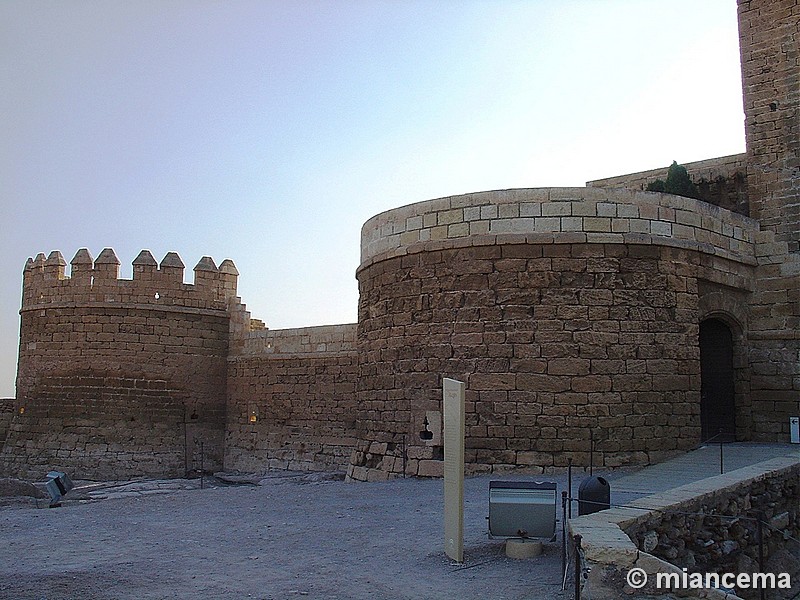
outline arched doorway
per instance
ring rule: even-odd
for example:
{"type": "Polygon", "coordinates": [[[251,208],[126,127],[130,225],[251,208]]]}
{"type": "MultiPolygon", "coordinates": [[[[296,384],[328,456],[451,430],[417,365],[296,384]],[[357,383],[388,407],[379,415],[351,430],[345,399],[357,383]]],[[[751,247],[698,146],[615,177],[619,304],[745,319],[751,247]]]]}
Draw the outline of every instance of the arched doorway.
{"type": "Polygon", "coordinates": [[[733,350],[733,336],[731,330],[722,320],[713,318],[703,321],[700,325],[699,343],[700,347],[701,377],[701,441],[710,439],[731,441],[735,440],[735,396],[733,350]]]}

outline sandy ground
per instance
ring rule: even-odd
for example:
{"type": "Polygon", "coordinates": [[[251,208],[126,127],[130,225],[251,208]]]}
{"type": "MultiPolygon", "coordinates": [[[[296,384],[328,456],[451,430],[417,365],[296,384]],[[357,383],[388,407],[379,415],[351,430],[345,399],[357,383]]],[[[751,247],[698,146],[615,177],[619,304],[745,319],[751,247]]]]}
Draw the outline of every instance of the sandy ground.
{"type": "MultiPolygon", "coordinates": [[[[110,483],[79,482],[60,508],[48,509],[46,501],[29,498],[0,498],[0,599],[26,600],[187,599],[277,599],[302,597],[332,599],[467,599],[570,598],[561,591],[561,539],[545,545],[545,553],[537,559],[519,560],[505,558],[503,541],[487,538],[488,486],[489,479],[519,479],[557,481],[559,493],[566,488],[567,474],[523,477],[473,477],[465,481],[465,563],[453,564],[443,553],[443,481],[410,479],[379,483],[344,483],[327,475],[277,472],[264,477],[241,477],[237,483],[250,482],[254,485],[225,486],[221,480],[210,480],[206,489],[199,489],[199,479],[110,483]]],[[[632,469],[601,473],[611,482],[612,503],[621,503],[719,473],[719,447],[710,446],[643,470],[632,469]]],[[[779,445],[731,444],[725,450],[726,471],[785,454],[800,456],[797,446],[779,445]]],[[[586,473],[576,468],[573,494],[586,473]]]]}
{"type": "MultiPolygon", "coordinates": [[[[443,554],[442,523],[443,485],[441,480],[399,480],[381,483],[348,483],[300,474],[274,474],[260,485],[222,486],[198,490],[198,480],[179,480],[75,489],[60,508],[49,509],[16,502],[0,507],[0,598],[49,600],[76,599],[273,599],[302,597],[332,599],[504,599],[561,597],[560,540],[546,545],[543,556],[521,561],[505,557],[503,541],[487,537],[488,477],[467,478],[465,486],[465,563],[459,566],[443,554]]],[[[559,481],[559,496],[566,476],[538,476],[538,480],[559,481]]]]}

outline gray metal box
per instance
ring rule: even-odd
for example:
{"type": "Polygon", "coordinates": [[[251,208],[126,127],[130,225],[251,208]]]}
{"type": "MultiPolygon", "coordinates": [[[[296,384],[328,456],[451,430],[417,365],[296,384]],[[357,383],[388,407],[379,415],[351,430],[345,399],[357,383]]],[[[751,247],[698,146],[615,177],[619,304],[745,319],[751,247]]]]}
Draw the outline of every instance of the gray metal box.
{"type": "Polygon", "coordinates": [[[552,539],[555,535],[556,520],[557,486],[555,482],[495,481],[489,481],[489,533],[491,537],[524,537],[546,539],[552,539]]]}
{"type": "Polygon", "coordinates": [[[56,504],[60,501],[62,497],[68,493],[74,486],[73,482],[66,473],[57,471],[52,471],[47,474],[48,479],[45,485],[46,488],[51,497],[51,505],[56,504]]]}

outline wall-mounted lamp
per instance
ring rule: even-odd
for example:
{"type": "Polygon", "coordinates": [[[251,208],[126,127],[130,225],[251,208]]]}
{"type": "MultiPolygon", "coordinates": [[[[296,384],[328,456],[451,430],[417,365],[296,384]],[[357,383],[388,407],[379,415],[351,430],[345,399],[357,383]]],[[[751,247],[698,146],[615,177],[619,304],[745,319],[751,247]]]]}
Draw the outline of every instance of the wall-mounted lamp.
{"type": "Polygon", "coordinates": [[[24,414],[26,409],[25,408],[24,406],[20,406],[18,412],[21,416],[22,415],[24,414]]]}
{"type": "Polygon", "coordinates": [[[249,417],[249,422],[252,423],[256,423],[258,419],[256,414],[255,413],[251,413],[249,417]]]}

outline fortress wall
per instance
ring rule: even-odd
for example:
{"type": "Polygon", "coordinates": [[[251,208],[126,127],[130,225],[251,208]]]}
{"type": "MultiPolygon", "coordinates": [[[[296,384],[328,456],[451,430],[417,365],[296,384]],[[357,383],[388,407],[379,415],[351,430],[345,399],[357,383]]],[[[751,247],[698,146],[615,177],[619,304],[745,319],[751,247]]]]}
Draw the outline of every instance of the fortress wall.
{"type": "Polygon", "coordinates": [[[789,252],[789,242],[777,241],[778,235],[772,231],[765,231],[758,234],[756,252],[760,263],[756,270],[755,289],[750,298],[748,336],[749,358],[753,372],[750,395],[754,410],[754,437],[763,441],[786,441],[789,437],[789,418],[800,414],[800,252],[789,252]]]}
{"type": "Polygon", "coordinates": [[[738,7],[747,148],[749,195],[751,199],[751,214],[760,221],[761,231],[756,249],[759,265],[756,271],[756,290],[751,300],[749,333],[751,362],[753,366],[752,396],[758,419],[755,425],[760,437],[769,440],[784,440],[788,438],[789,416],[800,414],[800,0],[739,0],[738,7]]]}
{"type": "Polygon", "coordinates": [[[79,251],[72,263],[71,277],[66,277],[64,259],[56,252],[29,262],[24,275],[16,410],[0,460],[2,472],[37,479],[53,467],[67,471],[76,478],[125,478],[138,475],[181,476],[200,465],[199,449],[202,441],[206,466],[212,469],[222,465],[228,335],[227,301],[236,291],[235,267],[228,261],[219,269],[205,257],[195,270],[195,285],[183,284],[183,265],[174,253],[167,254],[160,267],[146,250],[134,262],[134,280],[117,280],[119,262],[108,248],[93,262],[86,251],[79,251]]]}
{"type": "Polygon", "coordinates": [[[251,331],[244,337],[242,347],[237,353],[241,356],[265,356],[295,354],[293,355],[346,352],[354,350],[356,338],[356,324],[318,326],[292,329],[251,331]]]}
{"type": "MultiPolygon", "coordinates": [[[[738,154],[729,156],[682,164],[686,169],[691,180],[697,185],[701,200],[744,215],[749,215],[747,191],[747,154],[738,154]]],[[[645,190],[647,185],[658,179],[666,180],[669,168],[664,168],[606,178],[587,182],[587,187],[614,188],[624,188],[636,190],[645,190]]]]}
{"type": "Polygon", "coordinates": [[[790,252],[800,252],[800,108],[800,0],[738,0],[740,46],[744,99],[748,170],[748,182],[752,216],[760,220],[762,229],[775,231],[777,241],[788,242],[790,252]]]}
{"type": "Polygon", "coordinates": [[[14,413],[15,402],[15,398],[7,398],[5,399],[0,399],[0,449],[1,451],[14,413]]]}
{"type": "Polygon", "coordinates": [[[253,331],[246,334],[237,346],[240,350],[228,361],[228,414],[225,469],[262,473],[268,469],[313,470],[345,470],[355,443],[355,420],[357,365],[355,344],[356,324],[293,329],[253,331]]]}
{"type": "Polygon", "coordinates": [[[623,190],[565,189],[491,192],[421,203],[379,215],[364,227],[363,263],[359,270],[358,405],[359,443],[348,475],[353,479],[378,479],[400,474],[441,476],[441,447],[419,435],[441,410],[441,377],[452,377],[467,383],[467,458],[469,472],[506,471],[521,467],[539,469],[588,464],[591,433],[597,441],[595,461],[606,466],[649,463],[695,445],[699,440],[700,372],[698,338],[700,311],[739,301],[739,290],[752,290],[756,223],[745,217],[690,199],[623,190]],[[426,219],[431,232],[454,233],[452,237],[420,242],[426,219]],[[459,235],[474,223],[495,232],[459,235]],[[580,224],[589,231],[572,231],[580,224]],[[422,222],[423,229],[408,229],[422,222]]]}

